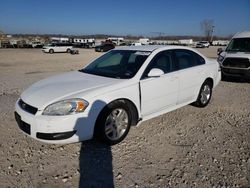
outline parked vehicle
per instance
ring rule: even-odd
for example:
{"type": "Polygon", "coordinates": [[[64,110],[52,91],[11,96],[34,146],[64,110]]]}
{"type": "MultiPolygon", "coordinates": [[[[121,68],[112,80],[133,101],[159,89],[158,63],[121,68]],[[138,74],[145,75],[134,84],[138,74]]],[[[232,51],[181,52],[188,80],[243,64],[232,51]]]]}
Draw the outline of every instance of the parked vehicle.
{"type": "Polygon", "coordinates": [[[100,45],[95,47],[95,51],[98,52],[106,52],[110,50],[115,48],[115,45],[112,43],[103,43],[100,45]]]}
{"type": "Polygon", "coordinates": [[[74,55],[79,54],[79,50],[75,49],[71,49],[70,54],[74,55]]]}
{"type": "Polygon", "coordinates": [[[42,48],[43,46],[44,45],[40,42],[35,42],[37,41],[31,43],[32,48],[42,48]]]}
{"type": "Polygon", "coordinates": [[[65,52],[70,53],[73,48],[72,44],[68,43],[50,43],[52,44],[48,44],[43,47],[42,51],[44,52],[51,53],[51,54],[57,52],[65,52]]]}
{"type": "Polygon", "coordinates": [[[150,39],[146,38],[140,38],[139,41],[139,43],[143,44],[141,45],[146,45],[150,44],[150,39]]]}
{"type": "Polygon", "coordinates": [[[234,77],[250,78],[250,31],[247,32],[243,32],[235,34],[228,45],[224,51],[222,48],[219,48],[217,52],[218,54],[218,61],[221,66],[223,79],[227,76],[234,77]]]}
{"type": "Polygon", "coordinates": [[[207,106],[211,98],[213,90],[220,80],[221,76],[219,64],[216,60],[206,58],[197,51],[191,48],[176,46],[150,46],[145,46],[121,47],[106,53],[89,64],[79,71],[73,71],[60,75],[51,77],[36,83],[22,93],[15,106],[15,116],[20,129],[33,138],[50,143],[71,143],[90,139],[94,137],[99,139],[109,144],[115,144],[121,142],[129,132],[130,126],[134,126],[144,121],[192,103],[196,106],[201,107],[207,106]]]}
{"type": "Polygon", "coordinates": [[[118,46],[124,43],[124,38],[120,37],[110,37],[106,40],[111,42],[115,45],[119,45],[118,46]]]}
{"type": "Polygon", "coordinates": [[[208,41],[201,41],[196,44],[196,48],[209,48],[210,44],[208,41]]]}
{"type": "Polygon", "coordinates": [[[141,46],[143,45],[139,42],[133,42],[135,43],[131,43],[130,46],[141,46]]]}
{"type": "Polygon", "coordinates": [[[93,48],[95,45],[95,39],[93,38],[87,38],[89,39],[83,38],[72,38],[69,40],[73,43],[74,47],[85,48],[93,48]]]}
{"type": "Polygon", "coordinates": [[[214,40],[212,43],[213,46],[227,46],[229,43],[229,41],[227,40],[214,40]]]}
{"type": "Polygon", "coordinates": [[[193,39],[182,39],[178,41],[180,45],[186,46],[190,46],[193,45],[194,42],[193,39]]]}

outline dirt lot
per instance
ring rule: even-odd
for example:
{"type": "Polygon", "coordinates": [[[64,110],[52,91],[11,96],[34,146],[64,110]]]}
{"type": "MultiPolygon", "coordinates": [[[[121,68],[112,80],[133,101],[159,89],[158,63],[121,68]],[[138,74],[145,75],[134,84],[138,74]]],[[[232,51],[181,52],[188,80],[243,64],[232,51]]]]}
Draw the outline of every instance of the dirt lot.
{"type": "MultiPolygon", "coordinates": [[[[67,71],[79,69],[90,60],[100,55],[92,50],[80,50],[80,55],[58,54],[44,54],[38,49],[0,49],[0,143],[0,187],[47,187],[59,188],[70,187],[250,187],[250,83],[242,81],[222,81],[214,91],[211,103],[204,109],[196,108],[190,105],[153,119],[145,122],[138,127],[132,128],[127,138],[120,144],[110,147],[91,141],[66,145],[50,145],[39,142],[24,135],[17,127],[13,114],[15,102],[22,91],[31,84],[45,77],[67,71]]],[[[216,57],[216,47],[207,49],[201,49],[202,53],[210,57],[216,57]]]]}

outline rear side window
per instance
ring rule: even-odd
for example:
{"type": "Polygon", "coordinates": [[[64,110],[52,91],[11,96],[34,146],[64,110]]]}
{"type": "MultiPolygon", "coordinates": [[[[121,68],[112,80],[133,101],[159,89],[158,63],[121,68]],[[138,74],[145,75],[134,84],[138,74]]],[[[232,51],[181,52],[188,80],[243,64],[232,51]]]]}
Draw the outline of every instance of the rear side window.
{"type": "Polygon", "coordinates": [[[205,64],[205,59],[198,54],[197,54],[193,52],[193,53],[196,58],[196,60],[197,64],[196,62],[197,65],[201,65],[205,64]]]}
{"type": "Polygon", "coordinates": [[[175,50],[175,54],[177,66],[179,70],[188,68],[200,65],[205,64],[205,60],[199,55],[194,52],[193,52],[189,50],[185,50],[179,49],[181,50],[175,50]]]}

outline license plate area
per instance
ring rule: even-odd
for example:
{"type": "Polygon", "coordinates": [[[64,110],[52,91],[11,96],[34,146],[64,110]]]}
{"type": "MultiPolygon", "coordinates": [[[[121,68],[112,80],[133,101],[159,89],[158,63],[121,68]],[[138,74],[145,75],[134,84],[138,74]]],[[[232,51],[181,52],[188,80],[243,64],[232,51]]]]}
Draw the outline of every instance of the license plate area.
{"type": "Polygon", "coordinates": [[[15,119],[17,123],[19,128],[27,134],[31,135],[30,134],[31,131],[30,130],[30,125],[27,123],[21,120],[21,116],[16,112],[13,114],[15,115],[15,119]]]}

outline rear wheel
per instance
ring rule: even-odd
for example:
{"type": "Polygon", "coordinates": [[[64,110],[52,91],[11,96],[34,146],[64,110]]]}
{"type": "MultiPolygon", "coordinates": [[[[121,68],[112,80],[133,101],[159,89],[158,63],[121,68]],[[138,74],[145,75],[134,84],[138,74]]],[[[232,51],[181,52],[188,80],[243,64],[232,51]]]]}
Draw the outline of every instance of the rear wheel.
{"type": "Polygon", "coordinates": [[[70,53],[72,51],[69,49],[67,49],[67,53],[70,53]]]}
{"type": "Polygon", "coordinates": [[[110,145],[113,145],[118,143],[122,141],[127,135],[130,129],[132,118],[131,111],[130,113],[129,107],[127,104],[121,101],[116,101],[106,106],[99,116],[97,120],[95,132],[95,136],[102,141],[110,145]]]}
{"type": "Polygon", "coordinates": [[[210,101],[212,94],[212,84],[211,82],[207,80],[208,81],[205,81],[202,85],[197,99],[195,103],[193,104],[198,107],[203,107],[207,106],[210,101]]]}

